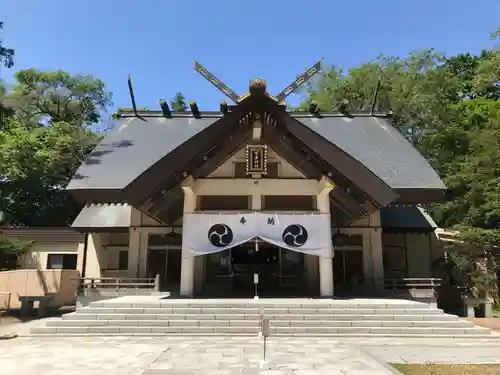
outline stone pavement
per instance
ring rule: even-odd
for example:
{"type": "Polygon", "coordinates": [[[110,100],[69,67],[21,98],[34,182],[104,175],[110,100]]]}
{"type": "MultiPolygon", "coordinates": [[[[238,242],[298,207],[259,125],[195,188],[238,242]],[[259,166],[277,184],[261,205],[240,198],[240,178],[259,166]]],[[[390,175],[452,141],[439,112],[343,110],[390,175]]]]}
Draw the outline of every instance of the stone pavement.
{"type": "Polygon", "coordinates": [[[262,339],[245,337],[233,338],[212,338],[208,337],[190,338],[175,337],[171,338],[46,338],[21,338],[0,341],[0,375],[43,373],[45,375],[92,375],[96,374],[117,375],[249,375],[255,374],[282,375],[342,374],[375,375],[394,374],[389,368],[351,345],[343,344],[335,340],[306,339],[292,340],[274,338],[269,340],[266,356],[267,361],[262,364],[263,352],[262,339]]]}
{"type": "Polygon", "coordinates": [[[338,374],[357,375],[387,375],[397,373],[385,363],[500,363],[500,339],[469,340],[465,341],[451,339],[369,338],[350,338],[346,339],[326,338],[272,337],[267,339],[266,360],[263,364],[263,341],[255,337],[175,337],[22,337],[10,340],[0,340],[0,375],[11,375],[41,373],[45,375],[161,375],[251,375],[255,374],[282,375],[334,375],[338,374]]]}
{"type": "Polygon", "coordinates": [[[431,339],[417,338],[381,338],[359,339],[355,341],[351,339],[342,340],[346,344],[352,344],[359,348],[378,360],[388,363],[407,363],[422,364],[426,363],[457,364],[489,364],[500,363],[500,337],[497,339],[469,339],[465,340],[448,338],[435,338],[431,339]]]}

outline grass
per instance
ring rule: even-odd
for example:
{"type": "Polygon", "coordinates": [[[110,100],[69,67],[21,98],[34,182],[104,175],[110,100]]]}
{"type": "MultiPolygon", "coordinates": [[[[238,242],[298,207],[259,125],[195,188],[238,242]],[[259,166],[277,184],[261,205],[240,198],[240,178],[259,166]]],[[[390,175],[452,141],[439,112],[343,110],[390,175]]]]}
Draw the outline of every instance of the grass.
{"type": "Polygon", "coordinates": [[[392,364],[391,366],[406,375],[496,375],[500,374],[500,364],[469,364],[471,365],[463,364],[460,365],[456,364],[392,364]]]}
{"type": "Polygon", "coordinates": [[[494,305],[492,309],[492,313],[494,317],[500,317],[500,305],[494,305]]]}

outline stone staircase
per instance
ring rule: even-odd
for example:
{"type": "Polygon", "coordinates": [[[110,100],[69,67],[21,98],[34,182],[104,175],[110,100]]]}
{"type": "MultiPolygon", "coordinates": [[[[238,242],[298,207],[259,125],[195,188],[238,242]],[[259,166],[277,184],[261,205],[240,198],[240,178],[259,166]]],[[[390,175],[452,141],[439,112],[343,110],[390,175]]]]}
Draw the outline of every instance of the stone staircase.
{"type": "Polygon", "coordinates": [[[257,335],[262,331],[261,314],[268,323],[268,334],[274,336],[325,336],[348,337],[356,336],[369,337],[472,337],[477,338],[494,337],[490,330],[477,326],[423,303],[401,300],[354,299],[347,300],[297,299],[263,299],[255,300],[233,299],[162,299],[158,297],[121,297],[109,300],[96,302],[56,319],[47,321],[46,326],[32,328],[31,335],[68,335],[114,336],[219,335],[257,335]]]}

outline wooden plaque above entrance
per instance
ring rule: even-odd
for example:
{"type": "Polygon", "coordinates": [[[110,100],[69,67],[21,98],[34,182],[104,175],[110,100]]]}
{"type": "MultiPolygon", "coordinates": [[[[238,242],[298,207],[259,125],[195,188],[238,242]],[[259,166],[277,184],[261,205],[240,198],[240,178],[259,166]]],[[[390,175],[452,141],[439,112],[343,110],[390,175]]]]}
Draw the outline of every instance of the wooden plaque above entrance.
{"type": "Polygon", "coordinates": [[[267,175],[267,145],[246,145],[246,173],[249,175],[267,175]]]}

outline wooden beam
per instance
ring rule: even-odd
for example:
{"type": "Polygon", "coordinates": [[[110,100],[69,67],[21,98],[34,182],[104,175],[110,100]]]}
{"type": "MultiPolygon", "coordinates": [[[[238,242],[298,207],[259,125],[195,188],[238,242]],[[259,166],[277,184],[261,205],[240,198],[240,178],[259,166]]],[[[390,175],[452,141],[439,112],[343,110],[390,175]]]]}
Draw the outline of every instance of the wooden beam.
{"type": "Polygon", "coordinates": [[[208,157],[206,161],[199,167],[192,171],[192,176],[196,179],[206,177],[226,161],[237,151],[238,151],[242,144],[251,139],[252,133],[251,131],[245,128],[240,128],[237,132],[226,139],[220,140],[223,142],[222,146],[213,150],[213,155],[208,157]]]}

